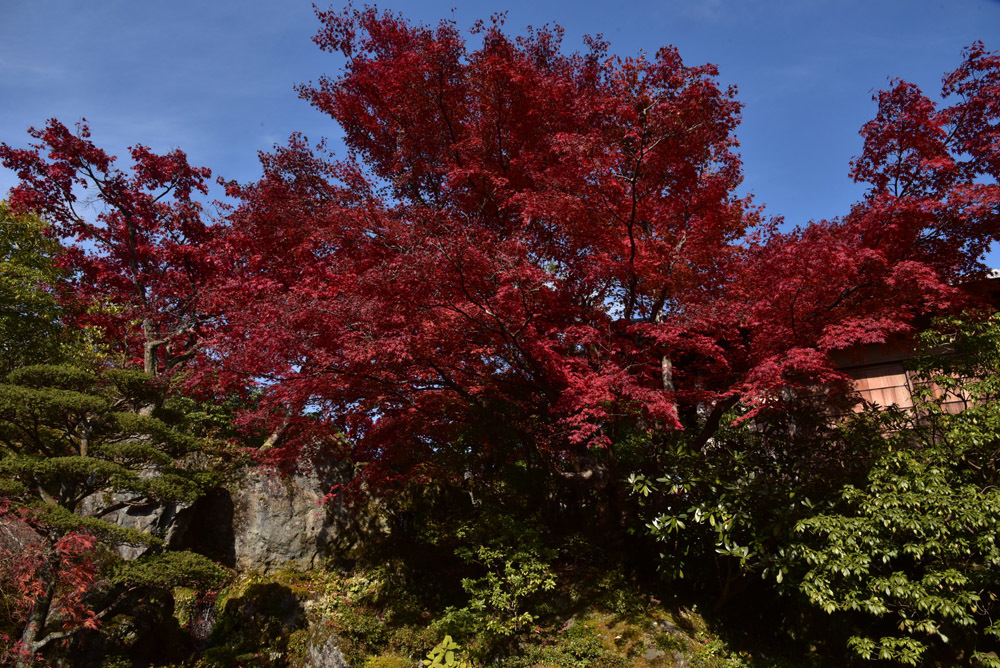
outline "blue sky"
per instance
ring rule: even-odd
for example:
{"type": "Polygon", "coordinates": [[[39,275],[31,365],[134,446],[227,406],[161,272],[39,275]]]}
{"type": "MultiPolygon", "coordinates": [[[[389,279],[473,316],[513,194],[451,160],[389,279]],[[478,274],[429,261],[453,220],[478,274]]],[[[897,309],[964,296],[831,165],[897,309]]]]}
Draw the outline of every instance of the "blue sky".
{"type": "MultiPolygon", "coordinates": [[[[716,63],[723,83],[737,85],[746,108],[739,135],[746,172],[745,186],[769,212],[795,224],[844,214],[861,190],[847,179],[849,159],[860,151],[859,127],[875,113],[871,92],[885,86],[888,77],[902,77],[936,93],[943,73],[958,65],[962,47],[980,38],[992,50],[1000,50],[1000,0],[824,0],[580,1],[509,0],[503,3],[441,1],[377,3],[423,23],[450,16],[462,27],[505,9],[509,31],[553,21],[566,28],[566,47],[576,50],[585,34],[604,33],[616,54],[654,53],[660,45],[675,44],[687,64],[716,63]]],[[[86,116],[98,144],[119,155],[136,142],[161,151],[180,146],[195,164],[208,166],[218,175],[247,182],[259,174],[256,153],[300,130],[312,139],[339,137],[338,126],[297,97],[292,86],[338,70],[341,59],[319,51],[310,40],[318,25],[309,0],[175,0],[168,2],[126,0],[4,0],[0,28],[0,140],[16,146],[27,144],[26,129],[53,116],[69,124],[86,116]]],[[[0,197],[15,183],[14,173],[0,168],[0,197]]]]}

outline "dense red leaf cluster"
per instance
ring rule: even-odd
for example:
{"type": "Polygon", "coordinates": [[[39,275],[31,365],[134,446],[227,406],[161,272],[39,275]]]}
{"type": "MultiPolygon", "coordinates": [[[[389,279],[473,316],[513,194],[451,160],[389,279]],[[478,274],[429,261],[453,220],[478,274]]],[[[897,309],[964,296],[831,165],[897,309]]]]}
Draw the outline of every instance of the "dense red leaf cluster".
{"type": "Polygon", "coordinates": [[[202,220],[202,206],[195,195],[207,193],[208,169],[191,167],[180,149],[159,156],[140,144],[130,149],[131,175],[115,167],[116,158],[93,144],[87,124],[79,123],[75,134],[53,118],[42,128],[28,131],[38,141],[27,149],[16,149],[0,143],[0,162],[16,171],[21,181],[10,193],[11,210],[40,213],[52,226],[52,233],[75,243],[66,246],[61,262],[75,272],[74,299],[84,304],[79,321],[105,328],[108,341],[144,361],[147,372],[155,373],[187,359],[203,314],[198,309],[199,292],[215,276],[210,246],[214,230],[202,220]]]}
{"type": "MultiPolygon", "coordinates": [[[[94,591],[98,571],[94,558],[97,540],[89,534],[72,532],[52,537],[51,541],[40,535],[31,525],[6,505],[0,504],[0,598],[4,603],[2,614],[5,622],[18,624],[33,623],[32,613],[40,601],[44,601],[49,611],[50,619],[56,619],[64,630],[81,628],[96,629],[100,624],[95,612],[87,605],[86,597],[94,591]]],[[[0,633],[0,662],[13,664],[19,660],[26,661],[31,653],[22,643],[0,633]]]]}
{"type": "Polygon", "coordinates": [[[13,207],[40,211],[78,241],[65,260],[80,272],[80,294],[120,305],[115,332],[125,337],[129,322],[145,323],[126,336],[158,354],[154,368],[168,368],[204,350],[187,377],[203,391],[255,388],[256,410],[247,421],[266,426],[276,451],[292,457],[318,430],[346,444],[374,481],[408,478],[433,469],[478,470],[518,458],[556,471],[629,433],[694,429],[707,440],[725,410],[740,402],[752,411],[779,400],[789,388],[843,382],[830,353],[912,330],[916,319],[968,304],[961,282],[983,274],[982,255],[1000,233],[1000,59],[976,43],[944,84],[945,107],[903,81],[876,95],[878,115],[861,129],[865,145],[851,172],[869,191],[843,218],[783,231],[736,191],[743,175],[735,135],[741,111],[735,90],[718,86],[713,66],[687,66],[672,47],[638,58],[615,58],[601,39],[589,39],[585,53],[565,54],[559,29],[539,29],[511,38],[497,20],[475,26],[470,43],[451,22],[428,27],[368,8],[320,13],[319,47],[347,59],[339,74],[299,88],[300,95],[340,124],[349,153],[336,160],[298,135],[262,158],[263,176],[255,183],[226,185],[237,205],[209,226],[194,195],[203,191],[208,171],[189,167],[180,151],[159,157],[138,146],[131,177],[115,168],[111,157],[54,121],[38,132],[33,151],[0,146],[0,159],[23,177],[11,197],[13,207]],[[75,185],[95,186],[104,209],[91,224],[75,210],[75,185]]]}
{"type": "Polygon", "coordinates": [[[311,407],[339,425],[361,461],[388,462],[402,472],[453,456],[539,456],[550,462],[565,452],[609,443],[614,422],[639,416],[650,423],[678,429],[674,392],[663,390],[662,358],[687,328],[675,321],[727,282],[755,214],[733,193],[742,176],[733,133],[741,112],[733,90],[719,90],[712,67],[686,67],[674,49],[663,49],[655,58],[609,59],[605,44],[592,39],[588,54],[563,55],[558,31],[536,30],[517,40],[506,36],[497,22],[475,28],[481,47],[471,53],[453,24],[425,28],[369,10],[322,14],[318,45],[349,57],[343,76],[300,88],[300,93],[342,125],[352,158],[335,163],[316,156],[299,137],[264,159],[264,179],[229,191],[243,202],[231,218],[234,246],[255,251],[242,257],[239,275],[219,294],[230,303],[252,299],[255,306],[227,319],[224,346],[232,370],[269,379],[268,393],[295,412],[311,407]]]}

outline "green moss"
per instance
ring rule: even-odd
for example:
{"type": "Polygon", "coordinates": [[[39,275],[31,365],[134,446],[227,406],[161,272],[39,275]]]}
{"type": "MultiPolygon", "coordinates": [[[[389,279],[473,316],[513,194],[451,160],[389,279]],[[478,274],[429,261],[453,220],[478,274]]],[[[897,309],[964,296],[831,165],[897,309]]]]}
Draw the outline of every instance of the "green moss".
{"type": "Polygon", "coordinates": [[[367,659],[363,665],[363,668],[413,668],[415,664],[414,659],[394,654],[381,655],[367,659]]]}
{"type": "MultiPolygon", "coordinates": [[[[286,651],[287,661],[286,665],[294,668],[307,665],[312,666],[309,656],[310,647],[324,647],[330,639],[334,638],[336,646],[341,646],[334,626],[327,621],[314,620],[308,628],[303,628],[296,631],[289,636],[286,651]]],[[[352,666],[360,664],[351,661],[352,666]]]]}
{"type": "Polygon", "coordinates": [[[392,632],[388,644],[388,648],[397,655],[403,655],[411,657],[418,657],[423,655],[429,647],[434,645],[439,637],[427,624],[421,623],[419,618],[413,618],[412,622],[395,628],[392,632]]]}
{"type": "Polygon", "coordinates": [[[172,592],[174,600],[174,617],[182,628],[187,627],[193,620],[198,594],[196,590],[185,587],[175,587],[172,592]]]}
{"type": "Polygon", "coordinates": [[[563,630],[542,642],[524,647],[521,655],[509,658],[503,664],[504,668],[532,668],[540,665],[552,668],[629,668],[630,664],[625,658],[609,648],[596,623],[588,621],[573,623],[563,630]]]}
{"type": "Polygon", "coordinates": [[[221,665],[273,666],[286,665],[289,652],[289,641],[292,635],[306,625],[305,612],[299,600],[289,588],[276,582],[259,582],[242,588],[237,592],[230,591],[225,598],[217,602],[218,617],[210,635],[211,650],[205,653],[205,660],[217,661],[221,665]]]}
{"type": "Polygon", "coordinates": [[[688,647],[688,643],[683,639],[674,633],[659,633],[654,638],[654,645],[656,648],[666,652],[683,650],[688,647]]]}
{"type": "MultiPolygon", "coordinates": [[[[218,617],[210,639],[211,647],[199,656],[192,668],[215,668],[223,666],[303,666],[312,647],[322,647],[332,640],[350,664],[359,668],[416,668],[444,636],[437,628],[447,616],[418,585],[395,577],[384,568],[356,567],[350,570],[282,571],[268,574],[256,573],[242,574],[216,600],[218,617]]],[[[752,657],[714,632],[712,626],[694,609],[664,607],[632,580],[613,573],[585,573],[573,571],[573,587],[562,588],[548,604],[550,612],[539,616],[534,627],[519,635],[508,651],[478,658],[473,665],[500,668],[664,668],[679,660],[694,668],[767,668],[783,664],[752,657]]],[[[194,613],[195,591],[175,588],[175,618],[184,626],[194,613]]],[[[456,638],[467,658],[482,650],[472,638],[456,638]]]]}
{"type": "Polygon", "coordinates": [[[170,589],[178,587],[196,587],[210,589],[220,586],[227,576],[226,570],[205,557],[196,553],[175,551],[156,555],[148,555],[132,561],[117,564],[111,579],[113,583],[134,586],[156,587],[170,589]]]}
{"type": "Polygon", "coordinates": [[[389,636],[385,623],[378,615],[376,610],[363,606],[346,606],[338,610],[333,620],[333,626],[342,641],[341,648],[350,662],[359,663],[364,657],[377,654],[387,643],[389,636]]]}

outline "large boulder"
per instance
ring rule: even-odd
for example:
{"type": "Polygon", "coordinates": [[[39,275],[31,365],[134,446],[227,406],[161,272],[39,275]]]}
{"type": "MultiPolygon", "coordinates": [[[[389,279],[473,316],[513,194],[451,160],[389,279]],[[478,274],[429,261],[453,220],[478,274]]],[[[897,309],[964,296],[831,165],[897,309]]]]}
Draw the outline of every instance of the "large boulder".
{"type": "MultiPolygon", "coordinates": [[[[316,469],[288,474],[264,468],[247,467],[232,473],[225,485],[213,489],[191,505],[128,505],[109,513],[103,512],[112,504],[118,504],[124,499],[95,496],[85,501],[85,514],[98,515],[121,526],[133,528],[162,538],[169,549],[193,550],[237,570],[271,571],[286,567],[309,569],[329,558],[357,556],[367,537],[386,531],[386,525],[377,510],[362,503],[350,508],[326,498],[333,485],[347,480],[348,472],[342,466],[332,465],[324,473],[316,469]]],[[[141,546],[121,546],[118,550],[122,558],[133,559],[141,555],[148,549],[141,546]]]]}
{"type": "Polygon", "coordinates": [[[225,487],[214,491],[195,504],[183,540],[171,547],[195,550],[238,570],[267,572],[289,567],[301,570],[313,568],[330,558],[356,558],[370,537],[387,531],[385,521],[374,503],[357,503],[351,507],[327,498],[332,486],[349,480],[349,470],[334,463],[324,469],[314,468],[307,472],[285,473],[263,468],[248,467],[233,474],[225,487]]]}
{"type": "Polygon", "coordinates": [[[351,668],[339,646],[340,642],[338,636],[331,630],[318,626],[311,629],[308,641],[305,650],[303,660],[296,668],[351,668]]]}
{"type": "Polygon", "coordinates": [[[239,570],[267,571],[288,566],[304,569],[314,567],[325,558],[333,555],[340,544],[341,533],[350,525],[350,519],[344,507],[324,502],[329,489],[316,474],[296,474],[284,476],[272,471],[248,468],[230,488],[232,502],[233,566],[239,570]]]}
{"type": "MultiPolygon", "coordinates": [[[[190,517],[191,504],[172,504],[162,505],[145,503],[122,494],[95,494],[83,500],[79,511],[83,516],[99,517],[104,520],[122,527],[133,529],[163,539],[166,545],[172,547],[187,530],[190,517]]],[[[138,545],[125,544],[115,546],[116,552],[124,559],[131,560],[146,554],[150,549],[147,545],[138,545]]]]}

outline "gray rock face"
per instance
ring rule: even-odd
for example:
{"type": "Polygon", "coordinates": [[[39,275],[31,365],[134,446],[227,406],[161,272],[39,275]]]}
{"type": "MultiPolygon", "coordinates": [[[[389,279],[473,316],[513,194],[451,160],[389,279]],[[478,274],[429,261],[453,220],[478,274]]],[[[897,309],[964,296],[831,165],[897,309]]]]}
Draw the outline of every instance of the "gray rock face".
{"type": "Polygon", "coordinates": [[[651,662],[655,661],[664,657],[665,653],[663,650],[655,648],[647,648],[644,653],[644,657],[646,661],[651,662]]]}
{"type": "MultiPolygon", "coordinates": [[[[86,516],[98,516],[102,519],[122,527],[134,529],[162,539],[169,547],[186,531],[190,515],[188,511],[191,506],[186,504],[157,505],[153,504],[129,505],[110,512],[103,512],[107,508],[129,500],[126,495],[112,495],[106,498],[98,493],[82,501],[81,513],[86,516]]],[[[150,550],[145,545],[119,545],[114,548],[119,555],[126,560],[136,559],[150,550]]]]}
{"type": "MultiPolygon", "coordinates": [[[[308,569],[333,556],[354,556],[366,537],[387,530],[376,512],[361,518],[341,505],[323,500],[333,483],[345,481],[346,472],[334,464],[323,476],[315,472],[282,475],[274,471],[251,468],[244,469],[224,487],[216,488],[191,505],[130,506],[102,515],[106,520],[160,537],[170,549],[193,550],[238,570],[272,571],[285,567],[308,569]]],[[[105,499],[95,496],[85,502],[87,514],[96,515],[121,498],[105,499]]],[[[134,559],[147,552],[144,546],[123,546],[117,549],[123,558],[134,559]]]]}
{"type": "Polygon", "coordinates": [[[232,499],[233,547],[234,565],[237,569],[267,571],[286,566],[292,566],[304,569],[312,567],[333,551],[340,530],[346,523],[343,510],[322,502],[326,489],[315,475],[308,476],[299,474],[284,478],[272,472],[257,470],[248,470],[231,491],[232,499]]]}
{"type": "Polygon", "coordinates": [[[324,499],[333,485],[347,481],[349,472],[335,462],[324,470],[285,476],[265,469],[247,469],[229,486],[232,535],[231,565],[239,570],[271,571],[285,567],[309,569],[332,557],[355,558],[372,537],[388,531],[386,521],[375,504],[358,503],[352,508],[324,499]]]}
{"type": "MultiPolygon", "coordinates": [[[[112,520],[119,525],[133,528],[162,538],[168,546],[181,534],[185,531],[190,517],[188,510],[190,505],[146,506],[148,507],[135,506],[118,512],[116,517],[112,520]]],[[[119,546],[117,550],[124,559],[133,559],[145,553],[148,547],[119,546]]]]}
{"type": "Polygon", "coordinates": [[[334,633],[313,634],[307,647],[304,661],[299,668],[351,668],[339,647],[339,640],[334,633]]]}

